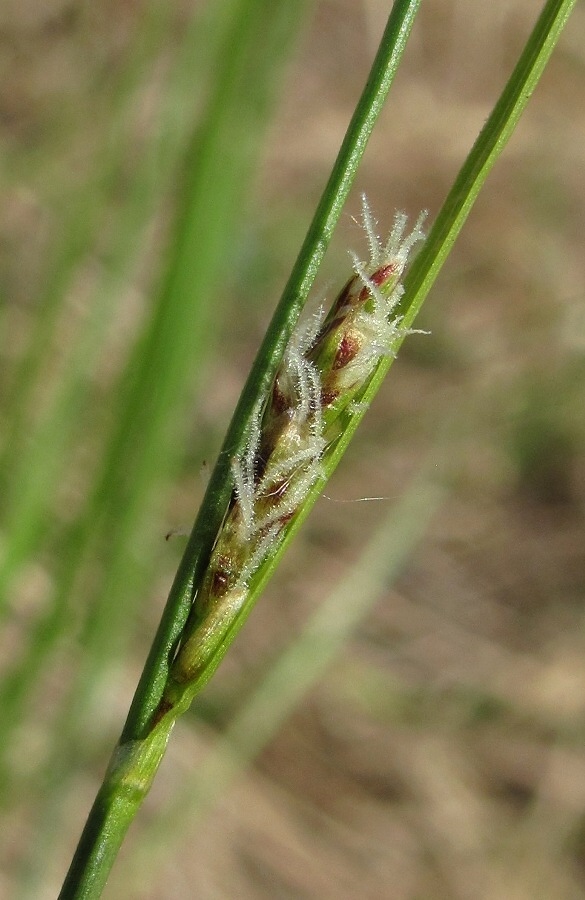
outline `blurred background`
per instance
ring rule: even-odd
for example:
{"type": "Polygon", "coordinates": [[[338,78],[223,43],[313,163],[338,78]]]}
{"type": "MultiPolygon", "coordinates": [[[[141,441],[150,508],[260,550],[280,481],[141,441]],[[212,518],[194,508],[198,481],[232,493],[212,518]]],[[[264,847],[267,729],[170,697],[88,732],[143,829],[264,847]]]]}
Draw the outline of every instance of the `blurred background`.
{"type": "MultiPolygon", "coordinates": [[[[222,666],[176,731],[151,794],[129,834],[104,895],[109,898],[371,898],[443,900],[585,898],[585,377],[584,6],[579,4],[508,148],[490,177],[419,319],[431,336],[410,336],[354,443],[222,666]]],[[[371,63],[389,11],[388,0],[104,0],[82,5],[65,0],[3,0],[0,11],[0,292],[0,735],[0,895],[48,900],[56,895],[126,713],[186,539],[164,534],[191,524],[241,386],[310,220],[371,63]]],[[[541,5],[530,0],[440,0],[422,5],[406,54],[318,281],[325,297],[349,275],[347,249],[366,252],[357,218],[364,190],[384,233],[397,209],[434,216],[519,55],[541,5]]]]}

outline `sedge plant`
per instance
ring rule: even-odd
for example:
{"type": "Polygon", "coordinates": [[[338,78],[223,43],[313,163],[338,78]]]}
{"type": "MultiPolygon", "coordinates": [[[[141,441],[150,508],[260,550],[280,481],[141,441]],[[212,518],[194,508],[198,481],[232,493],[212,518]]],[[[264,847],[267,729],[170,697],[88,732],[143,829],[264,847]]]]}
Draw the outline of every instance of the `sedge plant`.
{"type": "Polygon", "coordinates": [[[125,834],[153,781],[177,717],[184,713],[219,664],[283,553],[333,471],[393,361],[452,246],[486,178],[510,136],[542,72],[576,0],[547,0],[509,81],[462,168],[426,239],[423,234],[424,213],[408,229],[406,217],[398,215],[387,239],[379,239],[372,210],[364,201],[363,222],[370,251],[366,261],[353,257],[351,273],[329,310],[324,309],[305,319],[300,314],[400,60],[419,5],[415,0],[396,0],[367,83],[301,251],[238,404],[174,582],[162,620],[125,725],[83,833],[60,896],[64,898],[98,898],[125,834]],[[409,255],[417,248],[419,252],[406,273],[409,255]]]}

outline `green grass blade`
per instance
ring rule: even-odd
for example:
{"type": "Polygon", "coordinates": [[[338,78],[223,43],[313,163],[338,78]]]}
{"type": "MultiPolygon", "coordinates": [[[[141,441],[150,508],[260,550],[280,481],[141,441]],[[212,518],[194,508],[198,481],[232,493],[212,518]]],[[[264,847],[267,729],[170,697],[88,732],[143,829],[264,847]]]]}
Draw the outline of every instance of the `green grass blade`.
{"type": "MultiPolygon", "coordinates": [[[[349,130],[329,185],[278,312],[264,345],[262,366],[275,368],[278,354],[283,348],[282,328],[290,332],[307,294],[348,191],[376,117],[381,108],[399,61],[419,2],[396,4],[365,90],[349,130]]],[[[155,771],[154,758],[161,759],[168,734],[166,725],[150,732],[148,742],[131,739],[116,757],[116,762],[98,795],[61,894],[62,898],[98,896],[129,822],[129,807],[138,808],[140,794],[145,794],[155,771]]],[[[172,620],[167,612],[155,649],[125,729],[125,738],[130,731],[140,737],[160,696],[162,681],[166,676],[169,635],[165,632],[170,626],[171,644],[182,626],[190,601],[193,562],[189,558],[195,544],[197,558],[200,554],[197,538],[190,541],[185,562],[181,565],[182,583],[176,582],[171,602],[172,620]]],[[[268,377],[256,366],[227,440],[228,446],[234,447],[234,433],[243,434],[241,412],[249,404],[254,385],[268,377]]],[[[216,162],[217,153],[205,148],[198,156],[205,178],[200,190],[215,190],[207,167],[216,162]]],[[[219,514],[216,474],[208,491],[216,519],[219,514]]],[[[209,538],[210,526],[200,517],[199,527],[209,538]]],[[[219,493],[227,498],[231,489],[224,485],[219,493]]],[[[221,458],[224,472],[228,463],[223,452],[221,458]]]]}
{"type": "MultiPolygon", "coordinates": [[[[324,454],[325,473],[299,507],[277,552],[254,574],[246,603],[208,656],[206,669],[185,690],[175,708],[157,707],[168,673],[169,659],[183,628],[194,592],[198,586],[231,494],[230,459],[244,447],[247,427],[258,398],[265,396],[315,273],[315,265],[322,258],[331,230],[373,124],[368,112],[384,93],[391,64],[396,64],[410,25],[416,4],[396,4],[367,88],[358,109],[356,129],[342,151],[342,164],[336,169],[307,240],[242,395],[176,579],[165,615],[111,767],[100,791],[63,892],[62,897],[95,896],[127,828],[128,823],[151,784],[177,712],[183,711],[219,662],[272,571],[286,544],[307,514],[328,476],[334,469],[362,415],[353,414],[345,420],[343,433],[324,454]],[[388,53],[391,36],[394,41],[392,53],[388,53]]],[[[462,170],[431,233],[430,238],[406,282],[406,292],[401,305],[405,326],[410,325],[440,268],[494,162],[500,154],[544,68],[575,0],[549,0],[502,96],[462,170]]],[[[359,399],[370,402],[392,360],[383,358],[359,399]]]]}

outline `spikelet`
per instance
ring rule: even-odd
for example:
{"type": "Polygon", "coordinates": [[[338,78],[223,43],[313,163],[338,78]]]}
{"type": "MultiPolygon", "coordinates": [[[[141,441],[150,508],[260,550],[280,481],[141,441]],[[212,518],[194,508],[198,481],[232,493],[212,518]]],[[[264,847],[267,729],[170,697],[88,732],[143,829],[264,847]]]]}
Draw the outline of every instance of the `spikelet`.
{"type": "Polygon", "coordinates": [[[382,356],[394,356],[394,343],[404,335],[400,318],[392,315],[403,294],[403,288],[400,281],[413,246],[425,238],[421,228],[427,213],[421,213],[411,233],[404,237],[407,218],[403,213],[396,214],[393,228],[386,242],[382,242],[375,232],[375,224],[365,197],[362,197],[363,210],[362,217],[370,252],[369,262],[365,264],[352,254],[354,272],[336,299],[308,356],[320,372],[322,383],[322,402],[328,423],[353,401],[368,381],[382,356]]]}
{"type": "Polygon", "coordinates": [[[250,580],[268,556],[276,551],[288,522],[292,519],[322,472],[322,458],[329,441],[335,436],[334,423],[364,388],[382,357],[394,354],[394,343],[405,334],[397,317],[392,315],[404,291],[400,283],[412,247],[423,239],[422,224],[426,214],[420,215],[412,232],[405,237],[406,215],[398,213],[388,239],[384,244],[376,234],[374,221],[364,196],[362,216],[369,247],[369,261],[364,264],[353,254],[353,273],[326,316],[323,309],[295,328],[268,396],[258,403],[250,423],[244,452],[232,460],[233,493],[231,503],[214,548],[204,580],[195,600],[184,638],[170,673],[175,683],[188,684],[200,676],[237,617],[248,596],[250,580]]]}

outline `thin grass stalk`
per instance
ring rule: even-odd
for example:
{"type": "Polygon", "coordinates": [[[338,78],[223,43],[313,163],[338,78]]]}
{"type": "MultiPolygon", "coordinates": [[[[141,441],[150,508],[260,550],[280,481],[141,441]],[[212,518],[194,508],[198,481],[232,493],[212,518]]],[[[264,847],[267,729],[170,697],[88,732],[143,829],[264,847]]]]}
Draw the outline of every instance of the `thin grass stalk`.
{"type": "Polygon", "coordinates": [[[311,616],[294,642],[282,650],[262,679],[227,726],[224,733],[197,770],[188,776],[179,793],[142,831],[140,844],[122,868],[121,884],[132,884],[133,890],[151,883],[175,836],[200,824],[234,781],[263,749],[323,675],[384,591],[388,590],[426,531],[433,516],[443,501],[446,490],[438,483],[435,452],[433,458],[433,473],[428,466],[418,475],[401,496],[351,569],[311,616]]]}
{"type": "Polygon", "coordinates": [[[420,0],[398,0],[391,13],[367,82],[357,105],[332,171],[288,281],[241,395],[210,479],[207,491],[173,584],[165,610],[122,734],[122,741],[143,737],[161,698],[168,674],[169,662],[191,607],[195,586],[202,577],[232,492],[230,460],[245,449],[246,430],[259,398],[267,392],[283,355],[284,349],[303,308],[343,207],[377,117],[380,113],[401,59],[420,0]]]}
{"type": "MultiPolygon", "coordinates": [[[[161,695],[168,666],[167,633],[170,617],[167,611],[148,671],[147,682],[154,673],[154,693],[150,685],[146,696],[142,691],[144,680],[137,696],[142,699],[147,696],[151,711],[142,709],[140,702],[134,705],[125,729],[124,745],[132,751],[117,753],[96,800],[62,891],[61,898],[95,897],[99,895],[127,828],[149,786],[148,771],[153,776],[163,755],[168,735],[160,729],[146,741],[127,740],[127,729],[143,732],[161,695]],[[130,781],[124,773],[126,766],[122,756],[130,763],[130,781]],[[134,752],[137,748],[142,759],[136,760],[134,752]]],[[[283,345],[305,300],[343,205],[375,120],[380,111],[405,45],[420,0],[400,1],[395,6],[368,81],[312,227],[264,345],[264,357],[269,352],[272,358],[272,370],[276,370],[278,353],[282,354],[283,345]],[[292,300],[294,312],[289,308],[292,300]]],[[[182,584],[174,591],[169,608],[173,607],[171,644],[175,642],[189,610],[193,576],[184,561],[180,569],[182,584]]],[[[218,489],[218,474],[211,480],[208,497],[212,497],[215,521],[222,521],[218,496],[229,499],[230,487],[223,485],[218,489]]],[[[240,407],[247,409],[260,372],[257,366],[252,375],[240,407]]],[[[240,443],[245,439],[239,412],[226,441],[234,447],[234,433],[240,432],[240,443]]],[[[208,551],[211,540],[210,524],[199,518],[199,526],[207,535],[208,551]]],[[[193,555],[193,539],[186,553],[193,555]]],[[[201,549],[196,547],[196,557],[200,557],[201,549]]]]}
{"type": "MultiPolygon", "coordinates": [[[[214,644],[213,623],[196,616],[183,634],[192,598],[202,585],[213,599],[214,579],[205,588],[205,566],[232,495],[231,462],[239,460],[244,473],[250,468],[255,485],[262,477],[246,459],[261,460],[260,450],[270,431],[271,402],[264,399],[281,384],[273,381],[290,339],[305,286],[313,278],[312,260],[322,257],[323,239],[330,217],[320,221],[322,233],[309,232],[314,252],[302,255],[244,391],[200,515],[209,519],[207,528],[198,519],[173,588],[163,623],[120,743],[93,808],[61,896],[92,896],[93,885],[104,879],[132,815],[128,811],[137,808],[151,784],[176,716],[184,711],[230,645],[290,537],[307,514],[318,493],[336,465],[343,450],[394,357],[394,353],[382,354],[346,409],[340,409],[340,435],[315,453],[323,457],[322,470],[311,480],[291,512],[293,518],[279,531],[276,549],[265,562],[262,558],[253,572],[253,583],[246,584],[245,597],[227,623],[216,617],[220,633],[214,644]],[[203,654],[192,670],[188,664],[196,654],[197,629],[203,654]],[[258,450],[250,451],[250,434],[258,429],[258,450]],[[175,661],[176,640],[182,638],[175,661]]],[[[398,348],[453,243],[491,167],[502,150],[540,76],[576,0],[549,0],[503,93],[462,170],[432,232],[430,241],[406,283],[404,298],[394,294],[396,284],[389,276],[389,310],[398,309],[402,315],[402,327],[392,344],[392,352],[398,348]]],[[[363,280],[364,304],[371,307],[383,302],[385,284],[372,252],[371,268],[355,266],[355,274],[363,280]]],[[[244,494],[235,475],[235,500],[226,520],[230,542],[246,518],[244,494]]],[[[314,350],[315,361],[328,356],[322,344],[327,332],[320,329],[301,353],[306,363],[314,350]]],[[[282,429],[268,446],[270,465],[284,439],[282,429]]],[[[314,413],[301,415],[301,426],[308,434],[313,428],[314,413]]],[[[347,305],[340,299],[334,315],[346,316],[347,305]]],[[[347,193],[348,182],[344,175],[337,188],[347,193]]],[[[309,384],[313,376],[300,365],[309,384]]],[[[374,65],[372,82],[381,73],[374,65]]],[[[400,255],[403,245],[391,243],[400,255]]],[[[239,537],[230,547],[243,545],[239,537]]],[[[333,208],[330,195],[324,205],[333,208]]]]}
{"type": "Polygon", "coordinates": [[[339,436],[329,445],[322,459],[322,473],[308,490],[306,498],[299,506],[278,545],[256,572],[250,585],[245,603],[233,618],[230,628],[225,630],[215,649],[215,654],[203,676],[190,686],[191,697],[197,692],[221,659],[277,564],[286,546],[306,516],[337,464],[394,359],[397,351],[448,254],[488,174],[512,133],[543,71],[576,0],[548,0],[506,86],[462,168],[435,222],[428,239],[404,281],[404,295],[397,303],[396,314],[402,317],[402,327],[395,337],[392,347],[393,352],[381,357],[371,378],[359,396],[352,398],[359,401],[359,406],[341,417],[339,436]]]}

